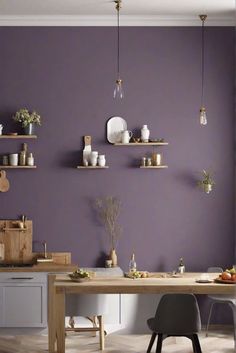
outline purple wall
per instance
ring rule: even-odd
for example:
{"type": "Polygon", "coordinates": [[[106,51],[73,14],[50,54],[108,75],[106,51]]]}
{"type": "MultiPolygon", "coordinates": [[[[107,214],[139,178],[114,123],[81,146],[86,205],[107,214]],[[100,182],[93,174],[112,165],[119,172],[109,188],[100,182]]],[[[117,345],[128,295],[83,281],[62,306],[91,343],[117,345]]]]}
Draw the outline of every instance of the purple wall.
{"type": "MultiPolygon", "coordinates": [[[[21,107],[34,108],[43,115],[43,125],[38,131],[39,139],[28,143],[34,154],[39,169],[31,171],[12,170],[7,173],[11,184],[10,192],[1,195],[1,218],[13,218],[24,213],[34,222],[34,241],[46,240],[50,251],[72,251],[73,262],[88,266],[97,264],[109,247],[103,228],[96,220],[92,204],[97,196],[115,195],[121,199],[123,205],[120,221],[123,227],[123,235],[118,248],[119,264],[127,270],[130,254],[135,251],[139,268],[150,270],[171,270],[176,267],[180,256],[184,256],[187,270],[203,270],[210,265],[230,266],[234,261],[234,187],[233,152],[234,102],[233,92],[234,78],[234,28],[206,28],[206,97],[209,125],[205,128],[199,127],[198,114],[200,102],[200,28],[121,28],[121,66],[126,98],[120,103],[115,102],[112,97],[115,76],[115,28],[0,28],[0,122],[9,124],[12,114],[21,107]],[[169,146],[160,148],[170,169],[161,171],[147,171],[132,167],[133,162],[152,150],[141,148],[114,147],[106,142],[106,120],[113,115],[123,116],[127,121],[129,129],[139,129],[145,122],[149,126],[153,137],[163,137],[169,142],[169,146]],[[110,169],[102,171],[79,171],[74,168],[80,161],[82,146],[82,137],[85,133],[92,135],[94,149],[105,153],[110,169]],[[195,186],[203,168],[213,171],[217,185],[211,195],[206,195],[195,186]]],[[[14,152],[20,147],[20,141],[5,141],[1,140],[1,153],[14,152]]]]}

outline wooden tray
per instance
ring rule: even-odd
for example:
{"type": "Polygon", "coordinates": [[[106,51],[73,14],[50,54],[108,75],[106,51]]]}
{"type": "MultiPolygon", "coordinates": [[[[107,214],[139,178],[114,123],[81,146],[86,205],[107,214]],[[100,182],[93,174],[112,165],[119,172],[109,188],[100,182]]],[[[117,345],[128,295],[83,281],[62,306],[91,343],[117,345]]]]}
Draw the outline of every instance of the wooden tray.
{"type": "Polygon", "coordinates": [[[235,284],[236,286],[236,281],[228,280],[224,280],[220,278],[216,278],[215,281],[216,283],[231,284],[235,284]]]}

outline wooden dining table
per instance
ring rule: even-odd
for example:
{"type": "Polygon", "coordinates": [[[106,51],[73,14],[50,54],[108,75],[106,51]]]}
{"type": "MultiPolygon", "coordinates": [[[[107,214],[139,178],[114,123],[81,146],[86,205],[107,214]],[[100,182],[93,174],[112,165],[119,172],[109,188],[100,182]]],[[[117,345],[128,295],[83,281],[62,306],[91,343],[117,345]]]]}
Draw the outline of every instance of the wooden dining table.
{"type": "Polygon", "coordinates": [[[65,353],[65,298],[66,294],[153,294],[176,293],[211,294],[216,294],[229,295],[233,297],[236,295],[236,288],[234,284],[219,283],[215,283],[214,280],[219,275],[212,273],[209,275],[213,282],[205,283],[197,283],[196,280],[201,278],[202,273],[186,273],[180,277],[175,277],[162,273],[153,273],[147,278],[133,279],[122,277],[95,277],[87,281],[81,283],[73,282],[68,275],[49,275],[49,291],[48,314],[48,347],[50,353],[65,353]]]}

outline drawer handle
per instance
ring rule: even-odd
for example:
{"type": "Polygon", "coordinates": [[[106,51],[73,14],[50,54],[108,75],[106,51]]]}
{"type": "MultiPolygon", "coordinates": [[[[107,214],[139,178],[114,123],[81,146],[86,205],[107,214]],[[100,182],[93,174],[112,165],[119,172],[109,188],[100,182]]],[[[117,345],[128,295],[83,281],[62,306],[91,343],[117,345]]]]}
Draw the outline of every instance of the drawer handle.
{"type": "Polygon", "coordinates": [[[14,280],[31,280],[35,278],[31,277],[12,277],[9,279],[14,280]]]}

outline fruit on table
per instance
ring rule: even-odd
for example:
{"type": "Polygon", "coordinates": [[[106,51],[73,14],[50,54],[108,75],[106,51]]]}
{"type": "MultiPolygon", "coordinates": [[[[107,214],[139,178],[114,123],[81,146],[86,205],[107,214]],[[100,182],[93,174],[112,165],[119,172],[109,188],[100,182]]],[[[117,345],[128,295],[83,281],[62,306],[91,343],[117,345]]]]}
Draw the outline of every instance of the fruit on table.
{"type": "Polygon", "coordinates": [[[221,278],[224,280],[231,280],[231,274],[229,272],[225,271],[221,274],[221,278]]]}

